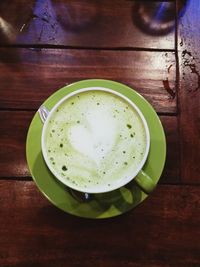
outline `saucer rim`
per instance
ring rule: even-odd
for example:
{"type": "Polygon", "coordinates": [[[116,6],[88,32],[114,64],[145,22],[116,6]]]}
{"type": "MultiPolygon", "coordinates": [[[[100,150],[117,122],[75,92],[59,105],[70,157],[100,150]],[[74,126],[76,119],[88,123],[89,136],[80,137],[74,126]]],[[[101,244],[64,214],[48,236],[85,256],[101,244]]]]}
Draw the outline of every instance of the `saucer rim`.
{"type": "MultiPolygon", "coordinates": [[[[162,159],[158,170],[155,171],[153,179],[156,184],[157,184],[163,171],[166,159],[166,141],[165,134],[163,129],[162,124],[157,114],[154,109],[151,105],[146,99],[133,89],[121,83],[109,80],[101,79],[87,79],[72,83],[58,90],[51,95],[44,101],[43,105],[45,105],[48,107],[53,106],[65,95],[69,94],[74,91],[84,87],[88,87],[99,86],[110,88],[118,91],[130,99],[130,98],[137,98],[136,102],[140,101],[139,108],[143,114],[148,124],[156,121],[157,123],[159,133],[157,132],[158,137],[160,138],[159,145],[162,146],[162,159]],[[143,109],[147,110],[152,115],[147,120],[146,114],[143,113],[143,109]]],[[[87,205],[91,205],[88,203],[76,203],[78,208],[74,210],[62,205],[56,200],[43,188],[39,182],[39,178],[34,175],[31,161],[30,145],[31,139],[31,131],[33,131],[36,126],[35,121],[41,120],[40,119],[37,111],[30,124],[27,136],[26,147],[26,153],[27,161],[29,169],[34,181],[41,192],[52,204],[64,211],[70,214],[80,217],[91,218],[95,219],[100,218],[108,218],[120,215],[128,211],[137,206],[145,200],[148,196],[143,192],[139,189],[137,185],[134,185],[133,188],[135,187],[141,191],[141,200],[137,203],[132,203],[126,210],[120,211],[115,209],[111,207],[103,213],[98,215],[99,216],[88,214],[87,211],[87,205]],[[81,205],[82,209],[86,208],[86,212],[81,211],[81,205]]],[[[76,201],[69,196],[68,196],[68,201],[76,201]]],[[[58,187],[62,188],[65,186],[58,183],[58,187]]],[[[139,104],[134,102],[137,107],[139,104]]],[[[150,125],[149,126],[149,130],[151,134],[150,125]]],[[[40,145],[40,153],[41,151],[41,143],[40,145]]],[[[42,131],[40,131],[41,136],[42,131]]],[[[151,156],[149,154],[148,158],[151,156]]]]}

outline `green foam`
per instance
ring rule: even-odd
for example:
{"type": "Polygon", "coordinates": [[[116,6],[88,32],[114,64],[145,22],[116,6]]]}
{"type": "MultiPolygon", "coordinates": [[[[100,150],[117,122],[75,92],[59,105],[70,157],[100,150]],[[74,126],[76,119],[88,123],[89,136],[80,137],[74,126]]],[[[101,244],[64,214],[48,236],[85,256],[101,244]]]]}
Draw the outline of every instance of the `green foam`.
{"type": "Polygon", "coordinates": [[[137,168],[144,156],[146,145],[146,138],[145,129],[142,121],[136,110],[127,102],[119,97],[108,92],[102,91],[86,91],[70,97],[64,101],[54,113],[50,116],[45,132],[45,141],[46,153],[51,169],[56,176],[62,177],[69,186],[78,190],[85,191],[89,191],[96,187],[111,187],[113,183],[120,183],[121,180],[131,175],[137,168]]]}

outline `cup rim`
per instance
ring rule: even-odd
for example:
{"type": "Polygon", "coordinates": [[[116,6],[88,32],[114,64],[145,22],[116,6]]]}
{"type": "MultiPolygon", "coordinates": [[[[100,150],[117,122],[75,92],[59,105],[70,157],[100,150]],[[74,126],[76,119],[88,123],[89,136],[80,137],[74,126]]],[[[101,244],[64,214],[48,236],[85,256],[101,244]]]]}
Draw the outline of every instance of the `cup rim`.
{"type": "MultiPolygon", "coordinates": [[[[133,101],[132,101],[126,96],[112,89],[100,86],[93,86],[91,87],[87,87],[76,90],[68,94],[58,101],[49,112],[48,116],[43,125],[41,138],[41,142],[42,154],[46,164],[48,168],[54,176],[57,179],[65,185],[70,188],[84,193],[104,193],[112,191],[118,189],[122,187],[134,179],[137,175],[142,169],[147,159],[149,153],[150,147],[150,134],[148,125],[144,116],[142,112],[133,101]],[[142,121],[143,125],[145,129],[146,139],[146,147],[144,155],[142,160],[138,166],[135,172],[129,177],[115,184],[109,188],[107,187],[100,187],[100,190],[85,190],[72,185],[67,183],[67,180],[57,174],[54,169],[49,162],[46,151],[44,139],[47,126],[50,119],[60,105],[65,101],[73,96],[88,91],[101,91],[108,92],[112,94],[117,95],[118,97],[123,99],[131,105],[137,113],[142,121]]],[[[99,187],[94,187],[97,188],[99,187]]]]}

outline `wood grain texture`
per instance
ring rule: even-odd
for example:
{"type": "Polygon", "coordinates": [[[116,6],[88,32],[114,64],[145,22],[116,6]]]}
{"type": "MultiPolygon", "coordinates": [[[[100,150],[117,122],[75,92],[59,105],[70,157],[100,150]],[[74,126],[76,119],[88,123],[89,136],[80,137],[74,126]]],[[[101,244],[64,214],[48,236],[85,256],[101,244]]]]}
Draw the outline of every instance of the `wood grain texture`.
{"type": "Polygon", "coordinates": [[[29,174],[26,161],[25,152],[26,138],[29,126],[33,116],[33,112],[17,112],[1,111],[0,114],[0,177],[13,177],[28,176],[29,174]]]}
{"type": "Polygon", "coordinates": [[[198,267],[200,264],[200,231],[199,227],[200,221],[199,213],[200,205],[200,187],[188,186],[159,186],[153,194],[143,203],[135,209],[119,217],[103,220],[93,220],[77,218],[60,211],[49,203],[39,192],[33,182],[29,181],[0,181],[0,237],[0,266],[5,267],[46,266],[51,267],[58,266],[62,267],[67,266],[99,266],[112,267],[116,266],[147,267],[156,267],[160,266],[169,267],[198,267]]]}
{"type": "Polygon", "coordinates": [[[180,183],[180,141],[179,136],[178,121],[177,117],[165,116],[160,116],[160,119],[163,125],[164,130],[166,135],[167,149],[166,162],[164,170],[160,180],[159,183],[172,183],[170,184],[176,183],[180,183]]]}
{"type": "Polygon", "coordinates": [[[0,108],[37,109],[46,98],[58,89],[69,83],[84,79],[93,78],[98,78],[114,80],[124,83],[130,86],[146,97],[159,113],[176,113],[175,68],[176,66],[174,53],[160,52],[119,51],[91,50],[77,50],[71,49],[67,50],[59,49],[28,49],[0,48],[0,88],[1,92],[0,97],[0,108]],[[170,87],[173,94],[166,87],[163,81],[166,81],[170,87]]]}
{"type": "Polygon", "coordinates": [[[173,29],[175,18],[175,9],[171,8],[167,18],[171,27],[169,31],[166,25],[159,25],[156,15],[159,10],[159,5],[164,4],[161,1],[156,3],[153,0],[150,4],[145,1],[139,1],[109,0],[84,0],[86,1],[77,0],[63,1],[65,0],[39,1],[30,0],[28,1],[7,0],[0,3],[1,22],[0,33],[0,44],[20,44],[61,45],[79,47],[136,47],[174,49],[174,33],[173,29]],[[161,35],[153,33],[151,27],[148,28],[149,23],[160,29],[164,27],[167,29],[161,35]],[[147,21],[147,26],[141,28],[142,22],[147,21]]]}
{"type": "Polygon", "coordinates": [[[200,22],[199,11],[200,13],[200,1],[190,0],[187,5],[184,16],[179,20],[179,47],[180,75],[180,90],[179,95],[180,117],[180,129],[181,151],[181,177],[183,182],[188,183],[200,183],[200,166],[199,162],[200,154],[200,52],[200,30],[197,26],[200,22]]]}
{"type": "MultiPolygon", "coordinates": [[[[0,177],[18,177],[20,180],[20,177],[25,177],[30,175],[27,165],[25,155],[25,149],[26,137],[29,125],[34,114],[34,112],[20,111],[1,111],[0,114],[0,177]]],[[[165,116],[160,118],[161,119],[165,129],[167,140],[168,151],[166,164],[165,169],[161,182],[164,183],[170,182],[171,183],[177,183],[179,180],[179,150],[177,149],[178,145],[177,124],[176,117],[169,117],[165,116]]]]}
{"type": "Polygon", "coordinates": [[[174,12],[170,12],[175,1],[101,0],[66,0],[8,0],[0,2],[0,215],[0,267],[85,267],[114,267],[118,266],[137,267],[200,267],[200,261],[200,167],[199,163],[200,153],[200,52],[200,33],[199,26],[200,3],[196,0],[176,0],[177,6],[178,34],[174,40],[174,12]],[[39,191],[30,177],[25,157],[25,145],[28,128],[35,111],[48,96],[66,84],[88,78],[101,78],[115,80],[130,86],[147,98],[159,114],[166,133],[167,145],[167,159],[164,171],[157,188],[144,203],[135,209],[121,216],[104,220],[81,219],[62,212],[52,205],[39,191]],[[149,20],[161,3],[167,23],[156,24],[149,20]],[[152,27],[164,28],[167,24],[171,27],[170,31],[156,34],[152,27]],[[175,55],[174,50],[175,40],[179,42],[175,55]],[[176,78],[180,83],[176,89],[176,78]],[[142,25],[144,19],[149,22],[142,25]],[[176,68],[180,71],[176,77],[176,68]]]}

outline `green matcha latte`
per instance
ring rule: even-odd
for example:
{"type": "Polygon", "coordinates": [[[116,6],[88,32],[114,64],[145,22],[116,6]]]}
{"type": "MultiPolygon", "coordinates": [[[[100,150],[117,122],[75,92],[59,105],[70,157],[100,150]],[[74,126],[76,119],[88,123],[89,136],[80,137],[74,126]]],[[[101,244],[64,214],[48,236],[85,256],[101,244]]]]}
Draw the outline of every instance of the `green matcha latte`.
{"type": "Polygon", "coordinates": [[[148,134],[144,119],[138,110],[131,102],[117,94],[107,90],[90,89],[88,90],[81,90],[62,100],[60,104],[55,107],[48,117],[43,130],[42,143],[43,154],[46,162],[49,168],[56,177],[69,187],[84,192],[106,192],[120,187],[132,179],[142,167],[146,158],[148,151],[148,134]]]}

